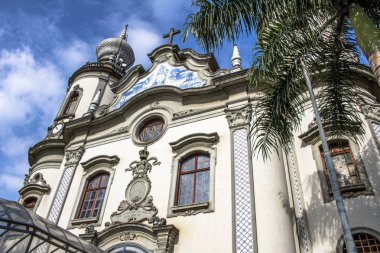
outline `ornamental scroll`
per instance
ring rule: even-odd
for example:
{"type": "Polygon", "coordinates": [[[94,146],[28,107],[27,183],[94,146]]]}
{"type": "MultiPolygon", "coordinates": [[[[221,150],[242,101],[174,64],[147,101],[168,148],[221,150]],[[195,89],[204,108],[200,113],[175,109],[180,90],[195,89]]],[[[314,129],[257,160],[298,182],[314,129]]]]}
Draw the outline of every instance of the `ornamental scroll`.
{"type": "Polygon", "coordinates": [[[158,211],[153,202],[153,197],[149,195],[151,188],[151,182],[148,176],[148,172],[151,172],[152,166],[161,164],[159,163],[156,157],[152,157],[148,158],[149,154],[146,147],[144,149],[139,151],[140,161],[133,161],[125,171],[132,171],[133,177],[126,189],[125,196],[125,200],[122,200],[116,212],[111,215],[111,220],[112,224],[119,223],[135,223],[147,220],[151,223],[159,219],[156,215],[158,211]]]}

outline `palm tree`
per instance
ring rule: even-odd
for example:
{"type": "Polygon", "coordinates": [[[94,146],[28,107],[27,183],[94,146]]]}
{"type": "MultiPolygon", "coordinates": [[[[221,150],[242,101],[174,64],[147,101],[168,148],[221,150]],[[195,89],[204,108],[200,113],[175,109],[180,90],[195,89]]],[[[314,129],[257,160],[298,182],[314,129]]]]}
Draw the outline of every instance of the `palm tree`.
{"type": "Polygon", "coordinates": [[[194,3],[200,9],[196,14],[189,15],[185,25],[185,39],[191,31],[195,38],[206,50],[215,49],[223,45],[224,39],[236,41],[242,33],[252,34],[256,28],[258,39],[251,68],[251,84],[259,88],[261,92],[260,102],[255,104],[255,116],[252,123],[252,131],[254,150],[259,151],[266,157],[280,144],[286,151],[293,140],[293,131],[299,128],[306,100],[305,89],[302,80],[305,80],[318,125],[329,176],[347,247],[350,252],[356,252],[334,166],[329,151],[324,130],[322,124],[329,124],[330,134],[338,136],[345,135],[355,139],[363,131],[358,113],[357,96],[354,91],[354,69],[362,68],[357,60],[359,56],[358,43],[368,59],[380,85],[380,1],[360,1],[361,7],[355,1],[301,0],[294,1],[264,0],[199,0],[194,3]],[[319,108],[314,97],[309,70],[320,85],[318,94],[319,108]]]}

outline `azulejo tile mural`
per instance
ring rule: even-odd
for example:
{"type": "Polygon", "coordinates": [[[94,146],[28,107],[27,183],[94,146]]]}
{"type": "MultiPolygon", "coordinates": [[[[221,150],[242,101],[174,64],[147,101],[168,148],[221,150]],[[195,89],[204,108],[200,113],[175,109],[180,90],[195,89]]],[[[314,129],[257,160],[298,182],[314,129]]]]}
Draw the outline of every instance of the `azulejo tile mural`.
{"type": "Polygon", "coordinates": [[[139,81],[128,90],[122,94],[118,102],[111,108],[114,110],[119,108],[129,100],[129,99],[143,91],[154,87],[166,85],[171,86],[177,87],[181,89],[185,89],[194,88],[200,87],[204,85],[205,81],[199,78],[197,73],[189,70],[182,66],[178,67],[174,67],[165,62],[157,66],[151,74],[144,78],[139,81]]]}

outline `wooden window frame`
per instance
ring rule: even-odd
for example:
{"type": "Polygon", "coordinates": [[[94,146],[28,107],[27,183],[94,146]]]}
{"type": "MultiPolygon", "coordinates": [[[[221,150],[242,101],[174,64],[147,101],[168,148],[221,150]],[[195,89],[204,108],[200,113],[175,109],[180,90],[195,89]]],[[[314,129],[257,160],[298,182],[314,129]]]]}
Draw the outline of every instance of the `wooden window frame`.
{"type": "Polygon", "coordinates": [[[87,180],[85,187],[82,193],[82,198],[81,202],[80,207],[76,216],[76,219],[81,219],[79,220],[85,219],[98,218],[100,214],[103,207],[104,202],[109,180],[110,180],[110,175],[107,173],[103,173],[95,175],[87,180]],[[86,197],[89,192],[92,192],[95,191],[95,196],[91,209],[90,216],[88,217],[81,217],[81,214],[83,210],[83,206],[86,199],[86,197]],[[105,191],[101,205],[98,212],[96,216],[93,216],[94,208],[98,198],[98,195],[101,190],[105,190],[105,191]],[[100,179],[97,188],[93,189],[89,189],[90,183],[94,180],[95,180],[100,177],[100,179]],[[104,176],[108,176],[107,183],[104,187],[100,187],[101,183],[103,182],[103,178],[104,176]]]}
{"type": "MultiPolygon", "coordinates": [[[[358,187],[356,186],[363,187],[364,187],[358,168],[357,162],[356,161],[349,143],[347,140],[335,140],[333,141],[329,141],[328,145],[331,157],[335,156],[336,155],[347,154],[349,155],[353,165],[354,165],[356,176],[358,178],[358,182],[354,184],[355,183],[349,184],[351,185],[340,186],[341,191],[349,191],[353,188],[358,187]],[[332,145],[336,145],[339,149],[343,149],[334,151],[331,147],[332,145]]],[[[332,189],[328,174],[327,166],[324,157],[323,151],[321,147],[319,149],[322,161],[323,167],[323,171],[325,178],[327,186],[329,192],[332,192],[332,189]]]]}
{"type": "Polygon", "coordinates": [[[149,142],[150,142],[154,140],[160,136],[164,130],[165,122],[163,119],[159,118],[156,118],[152,119],[143,124],[139,130],[138,135],[139,142],[140,141],[144,143],[149,142]],[[155,137],[153,134],[149,140],[147,140],[145,139],[147,130],[149,128],[151,128],[158,125],[161,125],[161,130],[158,136],[155,137]]]}
{"type": "MultiPolygon", "coordinates": [[[[210,159],[210,155],[206,153],[196,153],[190,155],[179,161],[178,170],[177,185],[175,203],[176,206],[181,206],[199,204],[195,202],[196,196],[196,185],[197,181],[196,180],[198,172],[202,172],[207,171],[209,172],[209,178],[208,187],[209,189],[210,181],[210,166],[211,161],[210,159]],[[181,176],[184,175],[190,175],[188,174],[193,174],[194,179],[193,184],[192,199],[192,203],[189,203],[184,205],[180,205],[179,202],[181,194],[181,176]],[[183,162],[187,161],[195,156],[194,165],[194,169],[190,171],[182,172],[182,168],[183,162]],[[201,156],[205,156],[208,158],[209,162],[209,167],[198,170],[198,158],[201,156]]],[[[204,203],[202,202],[198,202],[200,203],[204,203]]],[[[210,192],[207,193],[210,194],[210,192]]]]}

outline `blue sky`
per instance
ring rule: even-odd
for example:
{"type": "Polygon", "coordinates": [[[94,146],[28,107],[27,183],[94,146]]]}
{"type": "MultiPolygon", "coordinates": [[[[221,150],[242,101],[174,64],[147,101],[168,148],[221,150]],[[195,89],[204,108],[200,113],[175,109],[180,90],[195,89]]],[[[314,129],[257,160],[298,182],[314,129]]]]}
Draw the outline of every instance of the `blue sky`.
{"type": "MultiPolygon", "coordinates": [[[[190,0],[152,0],[148,1],[124,0],[83,0],[79,1],[49,0],[30,1],[26,0],[1,0],[0,17],[0,157],[2,164],[0,168],[0,197],[16,200],[25,174],[28,170],[27,153],[29,148],[45,137],[48,127],[52,123],[66,91],[68,77],[78,68],[88,61],[95,61],[95,49],[98,43],[105,38],[119,35],[125,24],[129,24],[128,41],[134,50],[136,57],[135,64],[142,64],[147,70],[151,64],[146,54],[167,41],[161,37],[167,33],[170,27],[181,28],[188,14],[193,11],[190,0]]],[[[253,38],[244,37],[238,43],[243,59],[243,66],[249,67],[253,38]]],[[[221,67],[230,69],[230,60],[232,53],[232,44],[226,44],[223,49],[214,53],[221,67]]],[[[173,41],[181,48],[191,47],[198,52],[204,52],[190,38],[184,45],[178,35],[173,41]]]]}
{"type": "MultiPolygon", "coordinates": [[[[118,36],[125,24],[129,24],[128,41],[134,50],[136,58],[135,64],[142,64],[147,70],[151,65],[147,55],[153,49],[167,42],[161,36],[168,32],[170,27],[181,28],[188,14],[195,11],[191,6],[191,0],[82,0],[78,1],[58,0],[40,0],[36,1],[20,0],[1,0],[0,9],[0,157],[2,164],[0,168],[0,197],[14,200],[18,198],[18,191],[22,185],[24,174],[28,172],[27,152],[30,147],[45,137],[48,126],[52,124],[57,111],[65,95],[68,77],[87,61],[95,61],[95,50],[98,43],[105,38],[118,36]]],[[[243,67],[249,67],[255,37],[243,37],[237,42],[243,61],[243,67]]],[[[230,60],[232,53],[232,46],[230,42],[214,54],[222,68],[230,68],[230,60]]],[[[198,52],[203,52],[191,37],[184,45],[178,36],[173,40],[181,49],[191,47],[198,52]]]]}

